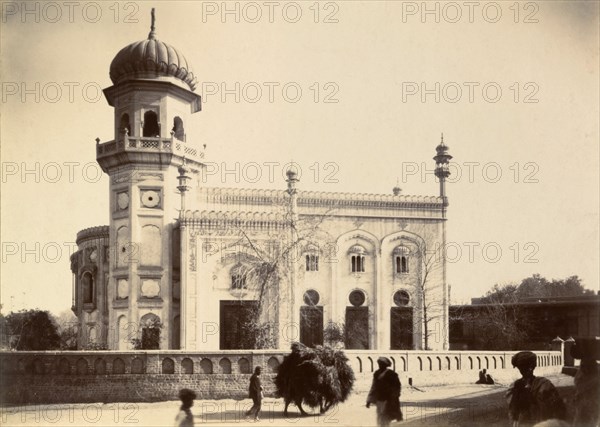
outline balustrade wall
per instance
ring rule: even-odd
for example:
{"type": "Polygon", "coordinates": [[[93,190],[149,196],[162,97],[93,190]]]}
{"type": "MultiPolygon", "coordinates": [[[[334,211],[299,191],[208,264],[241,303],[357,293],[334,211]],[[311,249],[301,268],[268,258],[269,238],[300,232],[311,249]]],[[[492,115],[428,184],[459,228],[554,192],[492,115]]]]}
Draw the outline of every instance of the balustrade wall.
{"type": "MultiPolygon", "coordinates": [[[[255,366],[263,367],[263,384],[267,396],[274,396],[275,390],[273,380],[285,353],[277,350],[257,350],[253,351],[190,352],[182,351],[127,351],[15,352],[0,352],[0,371],[3,385],[0,396],[2,403],[65,403],[88,402],[127,402],[176,400],[179,388],[190,388],[196,391],[199,399],[246,398],[249,378],[255,366]]],[[[410,383],[417,386],[476,382],[479,369],[487,369],[494,378],[509,382],[519,377],[518,371],[511,366],[510,360],[514,352],[478,352],[452,351],[442,352],[345,350],[356,377],[354,392],[367,392],[373,373],[377,368],[376,358],[383,356],[389,357],[404,386],[410,383]]],[[[559,373],[563,365],[563,354],[559,351],[536,352],[538,360],[537,376],[559,373]]]]}

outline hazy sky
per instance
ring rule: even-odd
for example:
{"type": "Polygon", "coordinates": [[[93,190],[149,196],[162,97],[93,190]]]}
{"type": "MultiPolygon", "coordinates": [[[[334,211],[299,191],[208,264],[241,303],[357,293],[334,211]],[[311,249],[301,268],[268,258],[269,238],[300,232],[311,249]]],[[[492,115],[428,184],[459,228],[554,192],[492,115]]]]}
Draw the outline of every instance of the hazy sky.
{"type": "Polygon", "coordinates": [[[207,146],[207,159],[216,173],[206,179],[206,185],[284,188],[283,165],[293,159],[302,169],[300,189],[389,194],[398,179],[404,194],[438,195],[438,185],[430,172],[442,131],[456,163],[447,190],[450,203],[448,230],[448,278],[454,303],[482,295],[496,283],[515,282],[536,272],[550,279],[579,275],[587,288],[599,289],[599,2],[404,2],[400,1],[278,2],[82,2],[73,3],[2,2],[1,45],[2,263],[1,284],[3,311],[37,307],[57,312],[71,307],[70,256],[78,230],[108,223],[108,180],[95,162],[95,138],[113,139],[113,112],[99,91],[111,85],[108,69],[115,54],[127,44],[148,37],[151,7],[157,7],[157,37],[184,52],[200,83],[196,91],[204,97],[203,109],[186,126],[187,137],[207,146]],[[254,163],[275,162],[275,180],[270,178],[266,164],[257,178],[254,163]],[[238,167],[239,173],[220,174],[238,167]]]}

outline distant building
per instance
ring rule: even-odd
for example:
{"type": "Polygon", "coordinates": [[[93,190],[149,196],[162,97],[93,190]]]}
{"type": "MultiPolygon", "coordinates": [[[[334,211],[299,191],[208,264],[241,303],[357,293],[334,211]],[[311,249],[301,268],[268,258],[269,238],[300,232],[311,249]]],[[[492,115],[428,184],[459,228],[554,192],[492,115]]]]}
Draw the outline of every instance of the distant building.
{"type": "MultiPolygon", "coordinates": [[[[524,298],[517,303],[501,304],[508,314],[508,319],[518,318],[524,328],[528,328],[529,334],[526,346],[531,349],[547,349],[551,340],[558,336],[564,340],[570,337],[591,337],[600,336],[600,295],[583,295],[571,297],[548,297],[536,298],[532,297],[524,298]]],[[[450,307],[450,348],[458,350],[463,349],[488,349],[482,342],[481,322],[498,321],[499,304],[487,304],[483,298],[474,298],[471,305],[456,305],[450,307]]]]}
{"type": "MultiPolygon", "coordinates": [[[[199,138],[187,133],[186,125],[201,106],[200,96],[194,92],[197,82],[183,53],[157,39],[154,23],[147,39],[128,45],[117,53],[110,67],[110,77],[114,85],[104,90],[108,102],[114,109],[114,140],[97,143],[97,162],[109,176],[110,224],[80,231],[77,236],[78,251],[70,258],[73,275],[73,310],[80,322],[79,348],[96,346],[127,350],[137,338],[146,348],[204,350],[244,348],[244,327],[261,297],[269,303],[261,318],[276,330],[277,346],[288,349],[290,340],[300,340],[308,345],[323,344],[323,332],[329,321],[346,325],[346,348],[401,349],[423,348],[425,341],[423,303],[418,287],[426,275],[424,254],[444,245],[448,201],[444,192],[450,156],[442,138],[436,152],[436,174],[440,181],[440,195],[429,197],[402,195],[399,187],[388,195],[313,192],[299,191],[297,174],[291,169],[281,190],[202,188],[199,175],[205,167],[205,152],[199,138]],[[250,286],[248,274],[261,262],[258,251],[268,251],[275,245],[278,251],[295,242],[293,237],[298,223],[314,224],[314,232],[295,247],[288,274],[277,278],[274,288],[264,292],[250,286]]],[[[431,349],[448,349],[448,292],[445,260],[436,258],[437,268],[427,272],[429,329],[436,332],[428,340],[431,349]]]]}

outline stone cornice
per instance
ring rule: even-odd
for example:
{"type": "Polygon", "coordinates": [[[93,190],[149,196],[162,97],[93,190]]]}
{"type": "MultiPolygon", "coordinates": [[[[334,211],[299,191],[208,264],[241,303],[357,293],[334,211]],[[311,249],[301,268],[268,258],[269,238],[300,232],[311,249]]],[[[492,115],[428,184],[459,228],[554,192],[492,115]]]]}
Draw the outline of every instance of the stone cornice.
{"type": "Polygon", "coordinates": [[[96,226],[88,228],[82,230],[77,233],[76,243],[79,245],[84,242],[89,240],[104,239],[109,239],[109,226],[96,226]]]}
{"type": "Polygon", "coordinates": [[[163,93],[167,93],[181,97],[192,104],[192,113],[200,110],[201,96],[188,89],[176,79],[171,77],[162,76],[158,79],[154,75],[152,78],[142,79],[143,78],[128,80],[104,89],[103,91],[109,105],[114,107],[118,99],[129,93],[138,93],[144,91],[155,91],[159,90],[163,93]]]}

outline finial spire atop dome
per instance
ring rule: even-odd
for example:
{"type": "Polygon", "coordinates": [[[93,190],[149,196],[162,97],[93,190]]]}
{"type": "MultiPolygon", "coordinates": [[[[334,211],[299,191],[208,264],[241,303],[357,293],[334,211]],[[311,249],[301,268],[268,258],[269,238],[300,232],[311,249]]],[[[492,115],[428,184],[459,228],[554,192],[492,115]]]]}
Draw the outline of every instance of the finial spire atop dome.
{"type": "Polygon", "coordinates": [[[151,30],[148,36],[149,41],[150,40],[152,40],[156,39],[155,24],[155,8],[152,8],[151,11],[151,30]]]}

